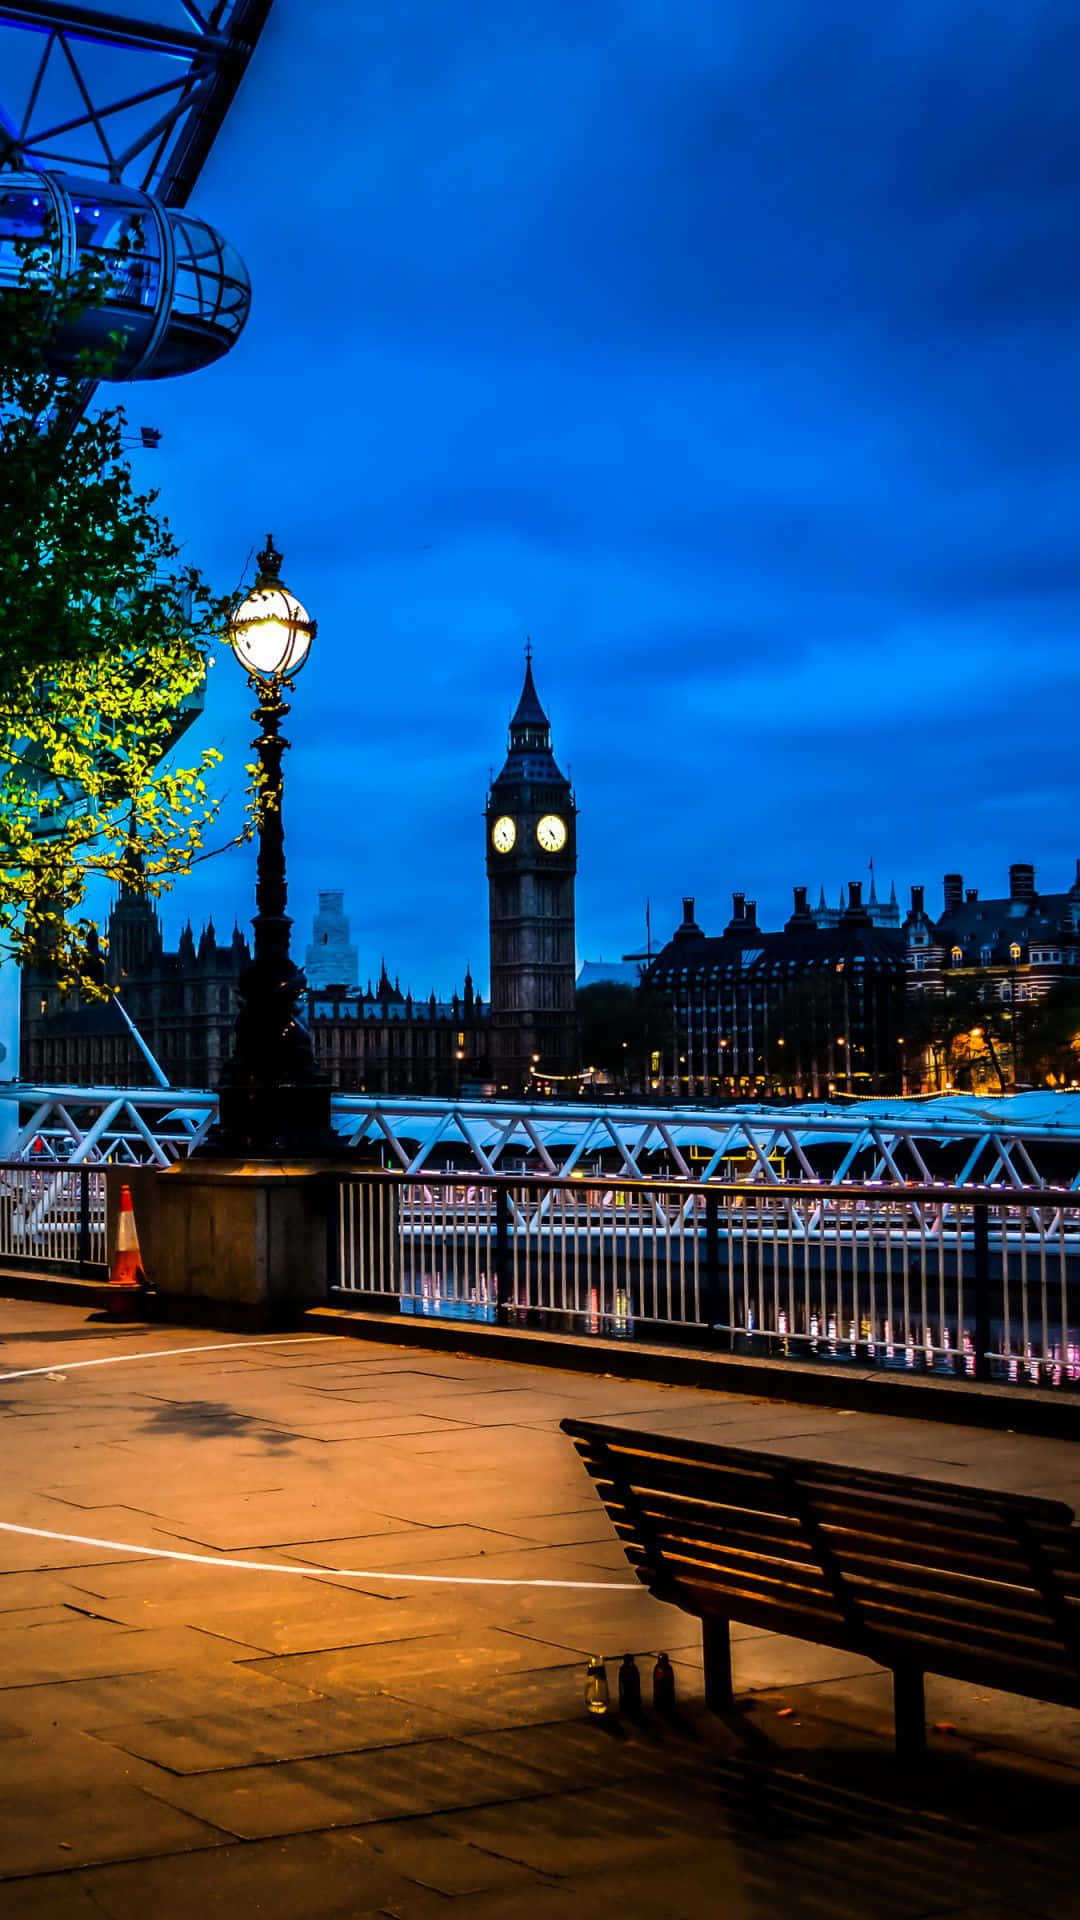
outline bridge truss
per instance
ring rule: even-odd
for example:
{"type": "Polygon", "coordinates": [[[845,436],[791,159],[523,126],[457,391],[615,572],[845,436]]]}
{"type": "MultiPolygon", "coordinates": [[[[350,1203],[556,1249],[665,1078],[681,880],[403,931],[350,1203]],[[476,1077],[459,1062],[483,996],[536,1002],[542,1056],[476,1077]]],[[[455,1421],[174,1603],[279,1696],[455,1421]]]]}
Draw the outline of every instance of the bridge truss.
{"type": "MultiPolygon", "coordinates": [[[[768,1186],[796,1182],[968,1185],[1080,1190],[1080,1096],[1050,1094],[984,1103],[959,1097],[924,1102],[860,1103],[846,1109],[749,1107],[712,1109],[534,1104],[472,1100],[449,1102],[400,1096],[335,1095],[332,1114],[344,1156],[416,1174],[449,1168],[481,1174],[529,1172],[548,1177],[605,1173],[622,1178],[748,1181],[768,1186]]],[[[20,1119],[13,1157],[89,1165],[104,1162],[168,1166],[204,1143],[217,1113],[216,1096],[203,1090],[53,1087],[10,1084],[0,1086],[0,1103],[15,1103],[20,1119]]]]}

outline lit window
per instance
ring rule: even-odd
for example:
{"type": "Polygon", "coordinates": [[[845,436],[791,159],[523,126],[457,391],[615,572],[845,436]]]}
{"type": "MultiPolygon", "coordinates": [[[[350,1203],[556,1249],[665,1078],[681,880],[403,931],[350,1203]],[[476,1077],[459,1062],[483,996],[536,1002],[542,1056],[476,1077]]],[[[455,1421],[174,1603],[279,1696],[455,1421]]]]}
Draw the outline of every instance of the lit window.
{"type": "Polygon", "coordinates": [[[962,949],[958,946],[954,946],[951,951],[951,962],[954,967],[961,966],[963,959],[963,954],[962,949]]]}

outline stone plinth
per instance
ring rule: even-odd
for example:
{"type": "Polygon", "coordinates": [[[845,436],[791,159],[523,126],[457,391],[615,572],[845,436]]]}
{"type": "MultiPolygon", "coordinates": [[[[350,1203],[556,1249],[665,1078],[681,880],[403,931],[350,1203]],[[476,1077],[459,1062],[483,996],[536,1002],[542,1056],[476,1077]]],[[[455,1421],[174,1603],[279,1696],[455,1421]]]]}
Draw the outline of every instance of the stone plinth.
{"type": "Polygon", "coordinates": [[[190,1160],[167,1169],[110,1167],[107,1172],[109,1251],[110,1258],[122,1183],[131,1188],[144,1271],[153,1290],[152,1310],[156,1318],[200,1320],[215,1325],[265,1329],[293,1324],[306,1307],[326,1303],[328,1233],[335,1206],[336,1182],[324,1163],[190,1160]]]}

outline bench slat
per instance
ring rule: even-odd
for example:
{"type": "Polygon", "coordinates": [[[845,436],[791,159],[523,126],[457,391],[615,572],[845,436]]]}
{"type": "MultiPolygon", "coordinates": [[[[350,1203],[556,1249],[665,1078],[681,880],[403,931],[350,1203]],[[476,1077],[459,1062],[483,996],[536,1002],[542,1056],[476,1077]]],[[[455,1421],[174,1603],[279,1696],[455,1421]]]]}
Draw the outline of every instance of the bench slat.
{"type": "MultiPolygon", "coordinates": [[[[814,1515],[837,1554],[843,1554],[846,1541],[857,1539],[869,1560],[879,1553],[883,1559],[910,1556],[913,1562],[931,1567],[946,1559],[959,1570],[1009,1585],[1031,1585],[1031,1564],[1014,1540],[987,1534],[963,1536],[964,1546],[958,1549],[952,1528],[922,1524],[901,1527],[875,1514],[864,1527],[852,1503],[819,1505],[813,1502],[814,1515]]],[[[633,1527],[636,1515],[663,1513],[677,1519],[685,1532],[716,1543],[740,1540],[759,1542],[765,1551],[771,1541],[777,1552],[795,1558],[818,1557],[816,1548],[809,1542],[801,1518],[787,1514],[761,1512],[701,1499],[691,1499],[621,1475],[618,1481],[598,1480],[598,1490],[613,1518],[619,1515],[633,1527]]]]}
{"type": "MultiPolygon", "coordinates": [[[[653,1523],[662,1516],[684,1537],[698,1539],[704,1545],[737,1547],[799,1562],[817,1559],[798,1519],[742,1513],[738,1508],[710,1508],[707,1519],[674,1500],[664,1507],[656,1497],[635,1488],[635,1507],[653,1523]]],[[[838,1558],[846,1564],[855,1555],[862,1570],[879,1563],[884,1569],[899,1562],[934,1573],[950,1546],[950,1535],[941,1531],[931,1540],[859,1530],[848,1521],[842,1526],[826,1525],[824,1529],[838,1558]]],[[[1032,1586],[1030,1565],[1017,1549],[1006,1556],[1004,1550],[996,1558],[987,1553],[951,1552],[949,1576],[959,1582],[984,1581],[996,1587],[1028,1589],[1032,1586]]],[[[613,1486],[604,1494],[605,1504],[616,1526],[632,1533],[635,1523],[630,1508],[620,1500],[613,1486]]]]}
{"type": "Polygon", "coordinates": [[[930,1670],[960,1677],[956,1662],[982,1662],[979,1670],[986,1684],[997,1684],[990,1676],[1021,1667],[1058,1691],[1068,1678],[1080,1687],[1075,1671],[1053,1639],[1030,1638],[1007,1629],[996,1632],[932,1615],[916,1616],[899,1595],[892,1606],[884,1595],[866,1605],[863,1632],[853,1635],[839,1612],[800,1590],[789,1592],[783,1585],[742,1571],[712,1572],[703,1578],[694,1563],[674,1556],[670,1567],[679,1595],[693,1596],[692,1611],[717,1612],[748,1624],[761,1624],[777,1632],[814,1637],[828,1625],[831,1643],[893,1667],[911,1654],[913,1646],[934,1652],[925,1662],[930,1670]]]}
{"type": "MultiPolygon", "coordinates": [[[[900,1607],[910,1618],[934,1622],[941,1634],[948,1634],[950,1622],[958,1622],[965,1632],[982,1639],[989,1630],[999,1639],[1001,1633],[1036,1644],[1060,1648],[1061,1635],[1036,1588],[1004,1588],[996,1583],[955,1580],[945,1572],[933,1573],[896,1563],[874,1567],[865,1575],[856,1565],[844,1569],[844,1598],[858,1616],[854,1632],[868,1623],[879,1597],[890,1613],[900,1607]]],[[[693,1566],[698,1581],[714,1580],[721,1586],[733,1579],[756,1585],[766,1582],[806,1597],[816,1595],[836,1603],[836,1593],[822,1570],[737,1546],[725,1548],[693,1539],[676,1526],[659,1522],[653,1528],[662,1563],[670,1569],[693,1566]]]]}
{"type": "Polygon", "coordinates": [[[1060,1663],[998,1656],[957,1642],[946,1646],[913,1628],[897,1626],[879,1647],[853,1648],[844,1623],[800,1609],[785,1609],[769,1599],[732,1587],[726,1609],[708,1589],[696,1589],[690,1580],[684,1586],[686,1610],[708,1617],[715,1614],[743,1624],[859,1654],[884,1667],[905,1662],[922,1671],[1064,1705],[1080,1707],[1080,1679],[1073,1668],[1060,1663]]]}
{"type": "Polygon", "coordinates": [[[823,1523],[854,1518],[860,1526],[875,1518],[886,1535],[926,1532],[945,1543],[961,1536],[975,1548],[985,1545],[995,1557],[1024,1564],[1024,1558],[1007,1526],[1006,1513],[990,1505],[968,1513],[956,1498],[929,1503],[921,1495],[909,1500],[901,1488],[889,1504],[880,1499],[876,1487],[868,1499],[856,1489],[846,1489],[830,1484],[819,1490],[813,1478],[791,1469],[786,1461],[779,1462],[773,1476],[744,1475],[735,1468],[704,1476],[693,1464],[659,1460],[624,1449],[612,1449],[609,1454],[584,1461],[594,1480],[631,1488],[637,1496],[647,1491],[685,1501],[706,1519],[712,1510],[726,1506],[738,1511],[792,1517],[790,1489],[783,1484],[786,1476],[812,1499],[815,1513],[823,1523]]]}
{"type": "MultiPolygon", "coordinates": [[[[986,1614],[1015,1621],[1018,1631],[1034,1631],[1055,1639],[1060,1638],[1039,1591],[1033,1586],[1008,1586],[937,1568],[910,1564],[899,1558],[868,1558],[853,1550],[844,1553],[842,1572],[855,1601],[869,1585],[905,1591],[912,1607],[932,1607],[937,1601],[949,1602],[949,1610],[977,1621],[986,1614]]],[[[816,1586],[830,1594],[833,1590],[821,1567],[812,1561],[809,1546],[802,1560],[763,1548],[751,1538],[702,1539],[699,1534],[657,1514],[650,1514],[651,1530],[665,1556],[675,1552],[715,1569],[756,1569],[809,1590],[816,1586]]],[[[615,1524],[622,1539],[636,1537],[632,1523],[620,1521],[615,1524]]]]}

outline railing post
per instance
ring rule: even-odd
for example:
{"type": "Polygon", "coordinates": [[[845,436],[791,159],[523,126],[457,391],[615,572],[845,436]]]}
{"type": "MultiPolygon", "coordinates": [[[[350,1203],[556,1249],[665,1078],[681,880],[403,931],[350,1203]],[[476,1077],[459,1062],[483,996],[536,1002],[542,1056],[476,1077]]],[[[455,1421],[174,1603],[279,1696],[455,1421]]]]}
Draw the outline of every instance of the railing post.
{"type": "MultiPolygon", "coordinates": [[[[973,1205],[974,1273],[974,1323],[975,1379],[987,1382],[991,1377],[990,1354],[991,1329],[990,1294],[989,1211],[987,1202],[975,1201],[973,1205]]],[[[1003,1285],[1007,1283],[1003,1273],[1003,1285]]]]}
{"type": "Polygon", "coordinates": [[[719,1312],[719,1275],[720,1271],[719,1250],[720,1231],[719,1224],[719,1195],[713,1191],[705,1191],[705,1244],[703,1306],[708,1336],[712,1339],[719,1312]]]}
{"type": "Polygon", "coordinates": [[[341,1218],[344,1205],[344,1183],[340,1176],[328,1174],[324,1183],[324,1192],[326,1196],[324,1221],[326,1233],[325,1262],[326,1280],[326,1296],[329,1303],[333,1289],[341,1285],[341,1260],[340,1256],[341,1218]]]}
{"type": "Polygon", "coordinates": [[[495,1188],[496,1229],[495,1240],[495,1277],[496,1319],[498,1324],[505,1324],[509,1317],[510,1269],[509,1242],[510,1214],[510,1200],[508,1187],[500,1185],[495,1188]]]}
{"type": "Polygon", "coordinates": [[[82,1164],[79,1168],[79,1214],[78,1237],[78,1260],[81,1269],[85,1270],[90,1265],[90,1193],[89,1186],[90,1170],[88,1165],[82,1164]]]}

